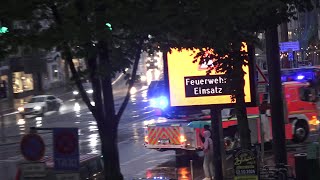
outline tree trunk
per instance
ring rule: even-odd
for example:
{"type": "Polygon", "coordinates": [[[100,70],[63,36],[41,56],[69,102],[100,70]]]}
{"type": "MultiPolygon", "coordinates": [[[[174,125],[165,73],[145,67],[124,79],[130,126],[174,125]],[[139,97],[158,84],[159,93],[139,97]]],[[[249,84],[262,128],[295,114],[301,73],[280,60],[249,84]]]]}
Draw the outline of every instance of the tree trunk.
{"type": "MultiPolygon", "coordinates": [[[[100,136],[101,142],[101,148],[103,156],[104,168],[105,176],[105,180],[123,180],[123,176],[122,176],[120,167],[119,156],[117,141],[117,127],[113,127],[106,124],[104,125],[106,125],[100,136]]],[[[107,122],[113,121],[117,121],[113,118],[110,117],[101,121],[109,121],[107,122]]]]}
{"type": "Polygon", "coordinates": [[[242,148],[246,148],[247,149],[251,147],[251,138],[248,120],[247,118],[247,114],[245,101],[244,84],[245,86],[244,73],[245,73],[242,68],[242,62],[238,62],[234,67],[234,74],[235,78],[233,83],[237,82],[237,84],[235,84],[235,88],[236,92],[235,91],[236,104],[235,106],[237,119],[238,123],[238,130],[240,137],[240,144],[242,148]]]}
{"type": "Polygon", "coordinates": [[[100,81],[99,82],[101,89],[101,98],[99,104],[101,104],[103,108],[96,108],[98,109],[102,109],[102,111],[96,113],[99,113],[99,119],[96,120],[98,125],[101,141],[101,148],[103,156],[105,176],[105,180],[122,180],[123,178],[120,168],[119,155],[117,144],[117,131],[119,120],[116,116],[115,112],[112,85],[112,79],[111,74],[112,70],[112,66],[110,62],[110,58],[109,54],[108,43],[101,40],[98,44],[98,54],[97,61],[98,67],[101,67],[104,71],[106,73],[99,76],[100,81]]]}
{"type": "Polygon", "coordinates": [[[236,101],[236,114],[238,122],[238,130],[240,137],[240,144],[242,148],[246,148],[246,149],[250,148],[251,144],[251,135],[248,122],[246,109],[245,100],[243,96],[238,96],[236,101]]]}

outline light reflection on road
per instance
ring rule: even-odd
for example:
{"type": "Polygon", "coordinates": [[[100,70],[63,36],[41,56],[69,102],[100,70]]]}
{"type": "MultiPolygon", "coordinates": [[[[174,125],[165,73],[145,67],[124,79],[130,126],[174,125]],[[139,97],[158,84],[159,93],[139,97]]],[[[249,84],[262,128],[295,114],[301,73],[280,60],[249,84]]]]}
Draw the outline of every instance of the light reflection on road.
{"type": "Polygon", "coordinates": [[[42,117],[37,117],[35,118],[36,122],[36,127],[41,127],[42,125],[42,117]]]}
{"type": "Polygon", "coordinates": [[[190,168],[186,167],[177,167],[179,168],[173,167],[157,167],[159,168],[149,169],[146,172],[146,178],[155,179],[172,179],[187,180],[192,179],[191,174],[190,168]]]}
{"type": "Polygon", "coordinates": [[[99,137],[97,133],[93,134],[91,134],[88,136],[89,146],[89,147],[91,151],[90,153],[93,154],[98,154],[99,152],[97,148],[98,143],[99,141],[98,139],[99,137]]]}

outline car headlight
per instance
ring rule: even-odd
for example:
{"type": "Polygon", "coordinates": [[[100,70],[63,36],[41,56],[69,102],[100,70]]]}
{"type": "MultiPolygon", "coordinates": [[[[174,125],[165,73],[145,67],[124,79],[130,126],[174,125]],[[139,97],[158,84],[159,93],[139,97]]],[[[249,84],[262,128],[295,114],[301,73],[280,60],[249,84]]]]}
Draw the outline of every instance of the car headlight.
{"type": "Polygon", "coordinates": [[[24,107],[18,107],[18,111],[20,112],[24,112],[24,107]]]}
{"type": "Polygon", "coordinates": [[[73,95],[78,95],[80,93],[77,91],[73,91],[73,95]]]}
{"type": "Polygon", "coordinates": [[[85,91],[89,94],[92,94],[93,92],[93,90],[92,89],[85,91]]]}
{"type": "Polygon", "coordinates": [[[130,94],[135,94],[137,91],[138,90],[134,87],[133,86],[130,90],[130,94]]]}
{"type": "Polygon", "coordinates": [[[41,110],[42,107],[40,106],[36,106],[32,109],[37,110],[41,110]]]}

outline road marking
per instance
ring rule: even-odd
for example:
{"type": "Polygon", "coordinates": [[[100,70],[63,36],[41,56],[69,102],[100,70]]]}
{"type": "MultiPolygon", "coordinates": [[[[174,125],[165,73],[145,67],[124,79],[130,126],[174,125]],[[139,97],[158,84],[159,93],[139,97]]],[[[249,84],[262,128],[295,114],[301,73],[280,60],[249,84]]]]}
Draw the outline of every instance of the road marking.
{"type": "Polygon", "coordinates": [[[16,112],[6,113],[8,114],[3,114],[3,117],[11,115],[18,114],[20,112],[18,111],[14,111],[16,112]]]}

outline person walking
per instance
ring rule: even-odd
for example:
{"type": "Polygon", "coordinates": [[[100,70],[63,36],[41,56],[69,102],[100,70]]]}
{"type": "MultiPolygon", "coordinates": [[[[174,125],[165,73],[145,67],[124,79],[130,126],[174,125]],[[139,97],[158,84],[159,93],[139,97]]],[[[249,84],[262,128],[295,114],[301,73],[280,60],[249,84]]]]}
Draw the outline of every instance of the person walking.
{"type": "Polygon", "coordinates": [[[263,101],[260,106],[259,108],[260,112],[261,121],[263,129],[264,137],[264,141],[267,143],[271,141],[272,139],[271,135],[271,131],[269,119],[267,113],[267,111],[271,109],[270,105],[267,100],[263,100],[263,101]]]}
{"type": "MultiPolygon", "coordinates": [[[[209,131],[211,134],[210,126],[208,125],[204,125],[204,131],[209,131]]],[[[201,134],[203,133],[199,133],[199,136],[203,144],[205,141],[205,139],[203,135],[201,134]]]]}
{"type": "Polygon", "coordinates": [[[206,177],[202,180],[209,180],[214,179],[214,174],[213,157],[213,142],[211,138],[211,133],[209,130],[205,130],[207,131],[204,131],[203,135],[205,139],[203,147],[204,155],[203,167],[205,176],[206,177]]]}

